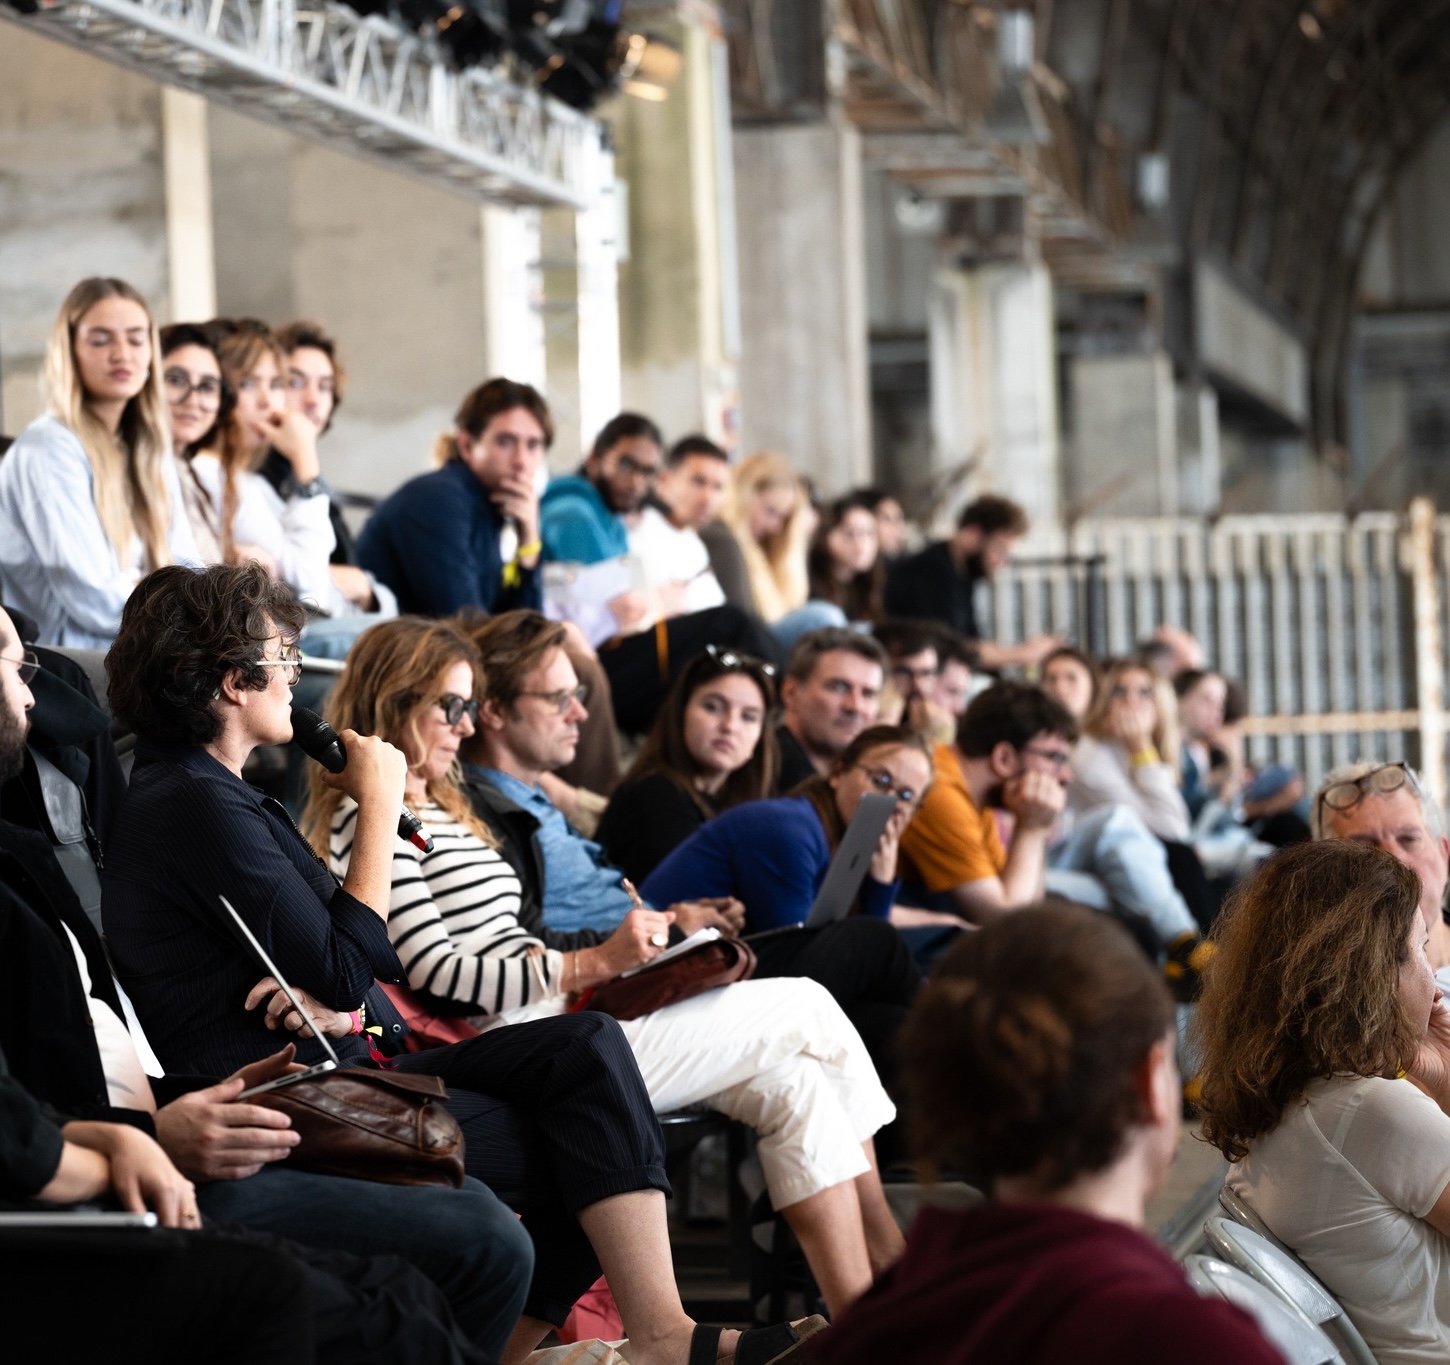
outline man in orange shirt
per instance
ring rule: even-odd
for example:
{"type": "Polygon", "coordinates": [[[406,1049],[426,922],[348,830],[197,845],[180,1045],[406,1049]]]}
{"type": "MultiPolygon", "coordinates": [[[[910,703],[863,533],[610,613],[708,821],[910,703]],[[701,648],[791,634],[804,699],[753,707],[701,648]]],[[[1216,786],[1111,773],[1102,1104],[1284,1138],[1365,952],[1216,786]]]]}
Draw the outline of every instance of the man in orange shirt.
{"type": "Polygon", "coordinates": [[[1064,791],[1071,776],[1071,748],[1078,726],[1064,707],[1035,686],[1003,681],[976,697],[958,723],[955,745],[938,745],[934,754],[934,782],[901,839],[904,878],[925,904],[979,924],[1036,902],[1048,891],[1102,910],[1118,910],[1142,924],[1142,937],[1167,953],[1169,978],[1189,991],[1196,985],[1194,954],[1201,943],[1199,929],[1169,875],[1164,847],[1128,807],[1104,806],[1064,828],[1064,791]],[[997,827],[998,809],[1012,816],[1011,842],[1004,844],[997,827]]]}

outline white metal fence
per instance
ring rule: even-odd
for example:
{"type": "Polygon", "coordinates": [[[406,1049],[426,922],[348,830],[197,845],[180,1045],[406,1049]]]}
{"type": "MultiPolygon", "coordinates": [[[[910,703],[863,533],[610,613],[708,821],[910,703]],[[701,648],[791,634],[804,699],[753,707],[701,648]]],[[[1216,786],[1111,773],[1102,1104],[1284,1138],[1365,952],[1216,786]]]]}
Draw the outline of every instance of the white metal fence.
{"type": "Polygon", "coordinates": [[[1408,514],[1236,516],[1212,522],[1183,518],[1081,521],[1069,531],[1034,537],[1034,551],[993,582],[989,634],[1007,640],[1052,630],[1099,655],[1128,654],[1161,623],[1183,627],[1203,642],[1211,665],[1246,686],[1250,709],[1250,752],[1255,762],[1280,761],[1299,768],[1312,785],[1331,767],[1363,757],[1417,762],[1443,797],[1445,716],[1443,709],[1446,579],[1450,556],[1450,517],[1438,516],[1426,500],[1417,500],[1408,514]]]}

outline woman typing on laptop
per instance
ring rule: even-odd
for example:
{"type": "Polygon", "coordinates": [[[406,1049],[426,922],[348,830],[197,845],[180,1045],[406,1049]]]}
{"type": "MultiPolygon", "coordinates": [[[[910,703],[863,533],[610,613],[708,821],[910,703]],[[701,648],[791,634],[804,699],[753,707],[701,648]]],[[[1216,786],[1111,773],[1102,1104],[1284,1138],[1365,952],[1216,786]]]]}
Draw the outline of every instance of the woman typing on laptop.
{"type": "MultiPolygon", "coordinates": [[[[139,735],[130,791],[111,838],[103,880],[103,914],[116,964],[160,1060],[169,1069],[218,1075],[273,1052],[276,1023],[297,1023],[289,1001],[259,984],[256,963],[220,904],[225,895],[302,999],[346,1066],[368,1066],[398,1046],[404,1026],[375,979],[399,980],[403,971],[388,936],[389,885],[406,769],[403,755],[381,739],[342,734],[348,765],[328,780],[359,805],[350,873],[340,887],[302,839],[281,806],[244,783],[241,770],[254,748],[291,739],[291,684],[298,675],[296,641],[304,617],[291,592],[256,566],[163,569],[146,578],[131,596],[107,664],[112,712],[139,735]]],[[[524,1312],[501,1355],[505,1365],[518,1363],[604,1269],[619,1304],[638,1365],[689,1365],[734,1351],[739,1365],[789,1360],[797,1334],[787,1326],[762,1339],[698,1329],[683,1311],[670,1270],[661,1136],[632,1055],[616,1023],[600,1014],[540,1020],[432,1052],[394,1058],[397,1070],[441,1076],[449,1086],[448,1106],[464,1132],[467,1169],[519,1212],[535,1243],[536,1265],[524,1312]]],[[[298,1060],[316,1064],[323,1054],[315,1038],[299,1040],[298,1060]]]]}

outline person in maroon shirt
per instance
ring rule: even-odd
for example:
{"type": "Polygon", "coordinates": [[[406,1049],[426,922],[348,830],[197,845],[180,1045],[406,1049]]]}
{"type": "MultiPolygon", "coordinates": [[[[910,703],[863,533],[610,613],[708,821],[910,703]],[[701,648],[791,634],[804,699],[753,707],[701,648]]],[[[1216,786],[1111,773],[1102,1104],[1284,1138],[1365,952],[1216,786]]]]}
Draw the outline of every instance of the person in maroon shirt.
{"type": "Polygon", "coordinates": [[[866,1365],[889,1359],[949,1365],[1110,1365],[1132,1361],[1173,1361],[1177,1365],[1283,1365],[1248,1317],[1227,1303],[1198,1298],[1175,1262],[1142,1232],[1145,1201],[1159,1187],[1177,1147],[1181,1090],[1176,1066],[1173,1005],[1161,978],[1124,930],[1100,914],[1063,903],[1019,911],[961,939],[919,997],[900,1037],[900,1059],[918,1155],[927,1174],[957,1172],[987,1193],[989,1202],[969,1210],[925,1207],[909,1232],[906,1253],[837,1323],[812,1341],[809,1355],[827,1365],[866,1365]]]}

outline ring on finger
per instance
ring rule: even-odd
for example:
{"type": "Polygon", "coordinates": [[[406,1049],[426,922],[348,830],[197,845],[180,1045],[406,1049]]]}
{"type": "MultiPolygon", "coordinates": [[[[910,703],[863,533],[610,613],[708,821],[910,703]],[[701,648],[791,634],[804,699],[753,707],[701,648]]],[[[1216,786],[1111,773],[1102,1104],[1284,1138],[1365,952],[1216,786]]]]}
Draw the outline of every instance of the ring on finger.
{"type": "Polygon", "coordinates": [[[654,946],[662,948],[666,946],[668,942],[668,934],[664,931],[658,931],[651,935],[649,942],[654,946]]]}

